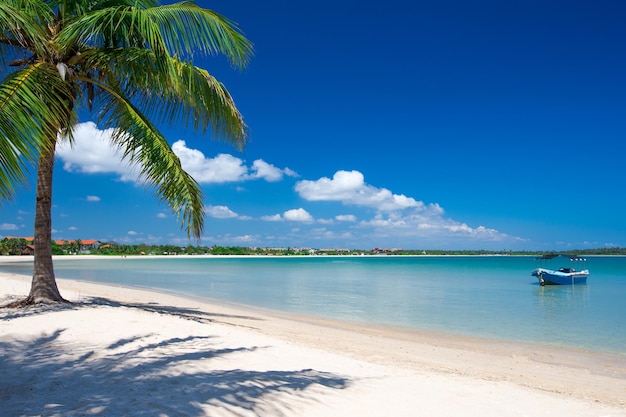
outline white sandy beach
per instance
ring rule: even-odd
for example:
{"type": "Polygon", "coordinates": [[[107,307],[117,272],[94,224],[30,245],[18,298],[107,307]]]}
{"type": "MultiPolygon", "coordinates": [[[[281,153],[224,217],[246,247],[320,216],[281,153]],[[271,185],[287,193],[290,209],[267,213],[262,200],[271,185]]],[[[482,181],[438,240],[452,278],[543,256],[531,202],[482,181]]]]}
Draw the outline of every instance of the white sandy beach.
{"type": "MultiPolygon", "coordinates": [[[[541,346],[408,331],[404,329],[374,328],[182,298],[154,292],[58,279],[63,296],[72,301],[72,305],[0,310],[0,414],[4,416],[319,416],[626,416],[626,356],[573,350],[559,351],[541,346]]],[[[0,278],[0,304],[28,295],[30,277],[4,274],[0,278]]]]}

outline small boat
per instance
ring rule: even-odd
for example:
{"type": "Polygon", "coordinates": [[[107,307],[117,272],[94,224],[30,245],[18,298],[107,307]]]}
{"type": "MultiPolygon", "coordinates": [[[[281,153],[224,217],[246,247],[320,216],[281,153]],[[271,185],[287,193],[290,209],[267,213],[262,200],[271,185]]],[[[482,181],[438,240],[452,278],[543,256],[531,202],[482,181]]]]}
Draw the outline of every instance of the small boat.
{"type": "Polygon", "coordinates": [[[541,286],[548,285],[564,285],[585,284],[589,275],[589,271],[586,267],[586,259],[575,255],[563,254],[549,254],[535,258],[540,261],[542,266],[532,271],[531,275],[537,277],[541,286]],[[570,263],[569,267],[562,267],[556,270],[545,268],[547,262],[557,258],[562,258],[569,259],[570,263]],[[578,270],[573,266],[582,264],[582,268],[578,270]]]}

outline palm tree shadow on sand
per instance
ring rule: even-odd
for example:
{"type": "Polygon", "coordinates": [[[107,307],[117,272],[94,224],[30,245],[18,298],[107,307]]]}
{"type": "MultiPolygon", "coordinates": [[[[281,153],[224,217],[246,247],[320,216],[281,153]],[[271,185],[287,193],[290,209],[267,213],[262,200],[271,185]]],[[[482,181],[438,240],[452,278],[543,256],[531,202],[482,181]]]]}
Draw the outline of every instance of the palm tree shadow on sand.
{"type": "MultiPolygon", "coordinates": [[[[53,333],[28,340],[0,337],[0,400],[6,415],[35,415],[48,416],[71,415],[112,415],[117,410],[136,415],[193,416],[212,415],[211,410],[222,416],[264,415],[281,416],[297,415],[299,407],[316,402],[313,392],[321,390],[339,390],[347,388],[351,382],[346,378],[335,374],[309,369],[290,371],[276,370],[262,371],[235,369],[206,369],[206,361],[218,362],[229,355],[250,353],[263,347],[211,348],[210,336],[192,336],[167,339],[149,343],[143,339],[149,334],[115,341],[100,352],[59,339],[65,330],[58,330],[53,333]],[[193,368],[201,362],[205,365],[193,368]]],[[[162,314],[182,314],[183,318],[197,320],[198,311],[144,304],[144,308],[159,309],[162,314]]],[[[95,299],[72,308],[117,304],[108,300],[95,299]]],[[[23,308],[17,315],[29,314],[23,308]]],[[[4,318],[11,314],[5,310],[4,318]]],[[[138,304],[129,307],[143,308],[138,304]]],[[[204,319],[211,320],[209,313],[204,319]]]]}
{"type": "Polygon", "coordinates": [[[141,310],[154,313],[175,316],[179,318],[205,323],[219,322],[223,319],[229,318],[234,319],[243,319],[249,321],[257,321],[261,319],[253,316],[226,314],[202,311],[197,309],[163,305],[156,303],[131,303],[127,302],[123,303],[102,297],[87,297],[78,302],[64,303],[43,303],[26,307],[12,308],[12,305],[20,298],[15,296],[9,296],[4,299],[0,300],[0,319],[11,319],[30,316],[48,312],[51,312],[98,306],[121,307],[141,310]]]}

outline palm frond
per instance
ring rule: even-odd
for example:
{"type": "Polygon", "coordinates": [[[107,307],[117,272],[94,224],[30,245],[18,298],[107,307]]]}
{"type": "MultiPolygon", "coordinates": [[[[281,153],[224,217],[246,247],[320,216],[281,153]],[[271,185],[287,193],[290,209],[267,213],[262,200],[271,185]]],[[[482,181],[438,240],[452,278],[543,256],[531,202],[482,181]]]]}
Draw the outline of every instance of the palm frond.
{"type": "Polygon", "coordinates": [[[213,54],[224,54],[234,66],[244,67],[252,54],[252,45],[230,20],[214,12],[201,8],[190,2],[184,2],[171,5],[147,8],[126,6],[112,7],[87,13],[80,19],[67,25],[59,34],[57,40],[59,44],[67,46],[81,44],[99,48],[134,47],[151,49],[158,57],[164,55],[193,58],[194,54],[199,52],[206,55],[213,54]]]}
{"type": "MultiPolygon", "coordinates": [[[[54,18],[53,10],[43,1],[39,0],[4,0],[0,4],[0,44],[9,45],[22,48],[25,54],[27,52],[43,55],[48,45],[49,32],[48,25],[54,18]]],[[[0,59],[5,59],[3,53],[0,59]]]]}
{"type": "MultiPolygon", "coordinates": [[[[0,201],[10,199],[14,194],[16,189],[16,185],[24,182],[27,169],[25,161],[21,154],[16,148],[13,142],[0,135],[0,201]]],[[[3,129],[4,120],[0,120],[0,129],[3,129]]]]}
{"type": "Polygon", "coordinates": [[[233,21],[213,11],[201,8],[191,2],[182,2],[175,4],[147,10],[146,14],[154,20],[160,28],[169,50],[173,55],[183,57],[192,57],[198,51],[207,55],[223,54],[230,60],[233,65],[241,68],[246,66],[253,52],[253,46],[244,36],[233,21]]]}
{"type": "Polygon", "coordinates": [[[11,26],[21,24],[25,20],[44,22],[51,22],[54,18],[54,13],[48,2],[41,0],[3,0],[0,4],[0,10],[4,10],[0,13],[13,13],[14,24],[11,26]]]}
{"type": "Polygon", "coordinates": [[[62,1],[63,5],[63,16],[80,16],[91,11],[113,7],[126,6],[135,6],[145,8],[158,6],[159,2],[156,0],[70,0],[72,1],[64,0],[57,0],[58,2],[62,1]]]}
{"type": "Polygon", "coordinates": [[[112,115],[119,133],[115,138],[116,143],[124,150],[126,156],[141,169],[142,174],[148,183],[156,188],[156,193],[161,200],[168,204],[179,220],[181,228],[186,230],[187,235],[199,239],[203,231],[204,225],[203,194],[196,180],[184,170],[179,159],[174,153],[167,141],[157,129],[139,112],[128,102],[126,108],[118,107],[112,115]]]}
{"type": "Polygon", "coordinates": [[[113,142],[124,152],[124,157],[139,168],[145,181],[156,188],[156,193],[160,200],[168,204],[179,220],[181,227],[186,230],[188,236],[200,239],[204,227],[203,194],[197,182],[183,169],[179,158],[175,155],[168,142],[153,124],[128,100],[124,97],[122,92],[100,85],[102,91],[106,94],[113,96],[111,100],[106,101],[103,117],[100,121],[104,128],[110,127],[114,128],[113,142]]]}
{"type": "Polygon", "coordinates": [[[69,122],[69,111],[65,104],[72,93],[62,81],[55,67],[44,64],[37,64],[30,67],[16,71],[8,76],[0,85],[0,158],[2,162],[0,169],[0,197],[7,198],[13,194],[16,185],[23,182],[28,166],[35,162],[42,146],[49,146],[51,138],[56,138],[58,130],[69,122]]]}
{"type": "Polygon", "coordinates": [[[121,88],[125,91],[124,95],[130,99],[147,114],[166,122],[182,122],[202,132],[211,129],[215,137],[223,139],[241,149],[245,144],[247,135],[246,126],[242,116],[224,85],[211,76],[208,72],[189,63],[181,62],[173,58],[168,58],[165,65],[149,50],[130,48],[120,48],[113,50],[97,49],[86,51],[79,56],[85,67],[106,68],[110,72],[112,80],[123,79],[122,74],[128,74],[121,88]],[[162,71],[163,66],[168,70],[162,71]]]}
{"type": "Polygon", "coordinates": [[[172,116],[176,116],[176,108],[180,111],[185,120],[197,130],[205,131],[210,127],[216,137],[223,138],[241,150],[246,143],[247,135],[247,127],[240,112],[237,108],[232,97],[224,85],[205,70],[188,63],[176,61],[171,64],[175,67],[176,73],[171,83],[170,95],[164,94],[166,99],[161,107],[163,112],[167,112],[172,116]]]}

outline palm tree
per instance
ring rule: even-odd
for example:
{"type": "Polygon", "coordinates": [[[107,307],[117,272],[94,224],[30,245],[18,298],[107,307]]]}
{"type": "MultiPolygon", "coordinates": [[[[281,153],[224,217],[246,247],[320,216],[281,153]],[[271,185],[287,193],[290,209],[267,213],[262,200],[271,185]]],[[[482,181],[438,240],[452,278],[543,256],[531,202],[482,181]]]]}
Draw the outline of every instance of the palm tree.
{"type": "Polygon", "coordinates": [[[163,123],[184,123],[203,133],[210,129],[213,134],[241,148],[246,142],[246,126],[227,89],[204,69],[195,66],[192,61],[195,56],[221,53],[226,56],[234,67],[244,68],[252,54],[252,45],[230,20],[212,11],[201,8],[191,1],[159,6],[158,0],[1,0],[0,5],[0,63],[10,68],[0,87],[0,198],[10,198],[33,162],[37,160],[34,273],[30,293],[24,304],[63,301],[56,284],[51,254],[51,222],[52,176],[56,143],[60,141],[72,141],[72,128],[77,123],[79,112],[91,111],[102,128],[116,128],[112,141],[132,163],[138,166],[145,181],[154,187],[156,196],[170,206],[189,236],[199,239],[204,226],[202,193],[196,181],[186,173],[165,138],[151,121],[155,119],[163,123]]]}

